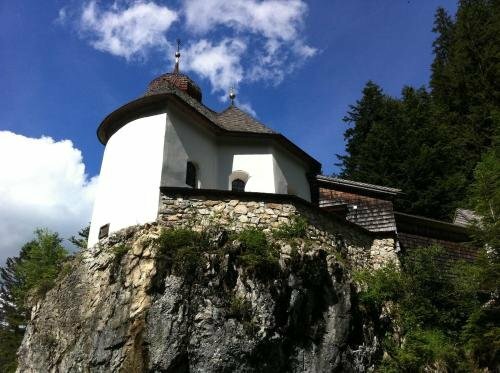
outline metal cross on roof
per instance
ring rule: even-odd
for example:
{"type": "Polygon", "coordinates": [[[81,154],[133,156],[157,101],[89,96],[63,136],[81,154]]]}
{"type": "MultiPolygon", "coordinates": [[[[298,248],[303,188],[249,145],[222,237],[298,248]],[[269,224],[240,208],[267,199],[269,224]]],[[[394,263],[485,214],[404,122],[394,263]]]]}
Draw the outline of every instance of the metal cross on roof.
{"type": "Polygon", "coordinates": [[[236,93],[235,92],[234,87],[231,87],[229,93],[229,97],[231,101],[231,105],[234,105],[234,101],[236,97],[236,93]]]}
{"type": "Polygon", "coordinates": [[[179,66],[180,54],[180,50],[181,40],[179,39],[177,39],[177,50],[175,54],[175,62],[174,73],[177,74],[179,73],[179,66]]]}

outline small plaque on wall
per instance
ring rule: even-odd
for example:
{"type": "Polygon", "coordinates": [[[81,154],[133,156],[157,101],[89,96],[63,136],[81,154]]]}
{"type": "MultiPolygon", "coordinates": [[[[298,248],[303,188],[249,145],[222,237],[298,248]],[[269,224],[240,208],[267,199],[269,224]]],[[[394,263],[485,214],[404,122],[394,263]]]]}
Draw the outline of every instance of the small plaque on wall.
{"type": "Polygon", "coordinates": [[[101,239],[107,237],[109,233],[109,223],[100,227],[99,232],[98,238],[101,239]]]}

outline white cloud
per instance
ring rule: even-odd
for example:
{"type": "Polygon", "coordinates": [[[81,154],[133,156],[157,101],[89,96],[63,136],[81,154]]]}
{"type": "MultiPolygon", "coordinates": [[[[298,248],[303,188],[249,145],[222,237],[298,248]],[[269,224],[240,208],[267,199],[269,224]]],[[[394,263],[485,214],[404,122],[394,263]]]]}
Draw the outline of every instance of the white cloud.
{"type": "Polygon", "coordinates": [[[243,77],[243,69],[240,62],[243,54],[246,50],[246,45],[241,39],[224,39],[216,45],[207,40],[203,39],[189,46],[184,54],[185,67],[188,70],[194,71],[201,76],[210,80],[214,91],[227,91],[228,88],[239,83],[243,77]]]}
{"type": "Polygon", "coordinates": [[[65,7],[64,7],[60,9],[58,13],[58,17],[56,18],[55,22],[61,24],[61,25],[65,24],[66,21],[68,16],[67,13],[67,11],[65,7]]]}
{"type": "Polygon", "coordinates": [[[86,175],[81,153],[70,140],[54,141],[51,137],[30,138],[7,131],[0,131],[0,202],[0,263],[3,263],[6,258],[17,254],[22,245],[33,238],[33,231],[38,227],[44,227],[60,233],[62,237],[67,238],[73,235],[90,221],[97,178],[90,179],[86,175]]]}
{"type": "Polygon", "coordinates": [[[183,4],[188,27],[200,33],[205,33],[220,25],[229,26],[241,31],[249,31],[263,36],[270,39],[279,39],[289,41],[297,38],[297,33],[303,22],[303,17],[307,10],[307,6],[303,0],[266,0],[262,1],[252,0],[188,0],[183,4]]]}
{"type": "MultiPolygon", "coordinates": [[[[304,20],[307,13],[307,4],[302,0],[235,0],[231,1],[221,0],[186,0],[184,4],[184,13],[188,30],[194,31],[195,35],[203,34],[205,38],[218,32],[224,29],[225,40],[232,39],[244,40],[247,46],[246,53],[232,55],[232,65],[242,72],[241,80],[252,82],[260,80],[278,84],[291,72],[316,53],[316,49],[307,45],[300,34],[304,26],[304,20]]],[[[228,89],[226,76],[222,70],[222,82],[215,86],[215,80],[209,79],[216,90],[228,89]]],[[[203,76],[211,75],[206,70],[203,76]]],[[[214,68],[210,65],[207,69],[214,68]]]]}
{"type": "MultiPolygon", "coordinates": [[[[179,2],[169,2],[169,7],[147,0],[117,0],[108,3],[95,0],[86,0],[77,17],[79,30],[83,36],[87,37],[94,48],[131,60],[135,58],[142,59],[146,58],[152,50],[161,48],[173,57],[173,49],[167,36],[172,24],[178,21],[177,30],[186,36],[182,53],[181,71],[193,71],[210,82],[214,92],[223,92],[224,98],[230,86],[243,82],[250,83],[260,81],[278,85],[284,78],[317,53],[316,49],[308,45],[303,34],[308,7],[304,0],[186,0],[179,2]]],[[[58,18],[64,23],[69,18],[74,18],[75,13],[68,7],[61,9],[58,18]]],[[[171,67],[171,60],[165,65],[171,67]]]]}
{"type": "Polygon", "coordinates": [[[169,46],[164,34],[178,18],[177,12],[151,2],[134,1],[128,7],[122,8],[115,3],[109,10],[103,10],[98,7],[95,1],[91,1],[84,6],[80,22],[81,30],[88,35],[94,48],[128,59],[136,57],[144,57],[149,49],[169,46]]]}

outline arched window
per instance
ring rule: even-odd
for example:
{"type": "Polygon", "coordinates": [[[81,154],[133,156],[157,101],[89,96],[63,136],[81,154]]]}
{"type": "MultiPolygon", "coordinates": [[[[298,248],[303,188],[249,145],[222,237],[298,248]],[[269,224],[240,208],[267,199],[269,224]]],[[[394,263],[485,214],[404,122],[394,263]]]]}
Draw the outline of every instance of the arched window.
{"type": "Polygon", "coordinates": [[[193,162],[188,161],[187,163],[186,170],[186,184],[190,186],[194,189],[196,188],[197,177],[196,172],[196,167],[193,162]]]}
{"type": "Polygon", "coordinates": [[[245,191],[246,184],[247,184],[250,178],[250,176],[246,171],[240,170],[234,170],[229,176],[228,185],[228,189],[232,190],[233,191],[245,191]]]}
{"type": "Polygon", "coordinates": [[[231,184],[231,190],[234,191],[243,192],[245,189],[245,183],[243,180],[239,179],[234,179],[231,184]]]}

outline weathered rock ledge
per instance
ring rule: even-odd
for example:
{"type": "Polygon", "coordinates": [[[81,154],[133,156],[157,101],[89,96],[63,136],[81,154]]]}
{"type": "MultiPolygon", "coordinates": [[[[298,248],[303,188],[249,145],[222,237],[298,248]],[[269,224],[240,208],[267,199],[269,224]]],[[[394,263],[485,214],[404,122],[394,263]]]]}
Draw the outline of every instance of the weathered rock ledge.
{"type": "MultiPolygon", "coordinates": [[[[273,242],[279,253],[279,274],[265,280],[247,272],[228,254],[217,257],[204,254],[198,277],[189,279],[175,274],[160,260],[156,241],[162,229],[178,221],[164,216],[165,222],[127,228],[77,255],[70,264],[71,268],[33,309],[32,317],[19,353],[19,372],[334,372],[369,372],[380,351],[371,321],[360,317],[350,276],[349,252],[370,250],[370,246],[359,246],[360,242],[367,242],[368,238],[336,231],[336,225],[322,229],[319,224],[307,226],[307,237],[288,241],[284,240],[273,242]]],[[[207,227],[215,245],[238,245],[224,238],[229,230],[242,228],[212,223],[207,227]]],[[[181,209],[193,208],[193,203],[173,199],[167,205],[178,214],[181,209]]],[[[237,222],[244,221],[237,212],[239,203],[231,202],[237,222]]],[[[257,204],[267,215],[280,216],[257,204]]],[[[201,229],[199,225],[191,224],[192,229],[201,229]]]]}

